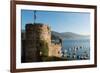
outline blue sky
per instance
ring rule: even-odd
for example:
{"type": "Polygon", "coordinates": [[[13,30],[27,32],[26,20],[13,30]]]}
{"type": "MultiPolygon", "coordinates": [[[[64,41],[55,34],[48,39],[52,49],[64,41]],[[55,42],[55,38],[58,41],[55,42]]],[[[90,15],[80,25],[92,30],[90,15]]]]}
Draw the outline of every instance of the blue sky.
{"type": "MultiPolygon", "coordinates": [[[[36,11],[36,18],[37,16],[36,21],[36,23],[40,23],[47,24],[51,27],[51,30],[59,32],[71,32],[85,35],[89,35],[90,31],[90,14],[85,12],[86,13],[82,12],[81,13],[77,12],[63,12],[49,11],[36,11]]],[[[32,10],[21,10],[21,21],[22,25],[21,25],[23,30],[24,28],[25,30],[25,25],[28,23],[34,23],[34,11],[32,10]]]]}

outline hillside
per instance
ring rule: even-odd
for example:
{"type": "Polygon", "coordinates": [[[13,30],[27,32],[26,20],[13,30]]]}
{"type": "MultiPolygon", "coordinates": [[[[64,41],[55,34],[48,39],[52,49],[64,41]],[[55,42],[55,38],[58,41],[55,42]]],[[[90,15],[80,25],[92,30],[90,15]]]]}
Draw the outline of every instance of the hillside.
{"type": "Polygon", "coordinates": [[[83,35],[80,35],[75,33],[69,32],[60,33],[53,31],[51,32],[52,38],[56,38],[67,39],[89,39],[89,35],[85,35],[87,36],[83,35]]]}

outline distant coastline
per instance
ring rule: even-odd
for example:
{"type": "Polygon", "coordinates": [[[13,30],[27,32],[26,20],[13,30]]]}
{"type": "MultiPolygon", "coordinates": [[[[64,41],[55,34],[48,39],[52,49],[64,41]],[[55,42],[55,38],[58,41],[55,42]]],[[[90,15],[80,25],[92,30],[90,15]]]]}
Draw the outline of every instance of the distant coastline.
{"type": "Polygon", "coordinates": [[[55,38],[58,37],[62,39],[62,40],[67,39],[72,39],[70,40],[75,39],[90,39],[90,35],[82,35],[71,32],[67,32],[61,33],[53,31],[51,33],[53,38],[54,36],[55,38]]]}

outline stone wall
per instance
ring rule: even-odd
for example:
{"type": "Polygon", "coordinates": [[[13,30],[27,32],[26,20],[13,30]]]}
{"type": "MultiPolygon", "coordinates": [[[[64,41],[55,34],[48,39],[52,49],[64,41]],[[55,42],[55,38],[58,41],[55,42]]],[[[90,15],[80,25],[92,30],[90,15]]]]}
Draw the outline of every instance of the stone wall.
{"type": "Polygon", "coordinates": [[[60,57],[61,57],[61,47],[62,49],[61,44],[58,44],[52,43],[49,50],[49,56],[60,57]]]}
{"type": "Polygon", "coordinates": [[[61,45],[57,44],[51,43],[51,30],[49,26],[47,25],[42,24],[38,23],[34,23],[36,24],[26,24],[25,32],[26,32],[25,36],[25,40],[24,44],[25,42],[24,54],[24,58],[25,62],[36,62],[41,61],[41,56],[53,56],[60,57],[60,53],[59,53],[61,49],[61,45]]]}

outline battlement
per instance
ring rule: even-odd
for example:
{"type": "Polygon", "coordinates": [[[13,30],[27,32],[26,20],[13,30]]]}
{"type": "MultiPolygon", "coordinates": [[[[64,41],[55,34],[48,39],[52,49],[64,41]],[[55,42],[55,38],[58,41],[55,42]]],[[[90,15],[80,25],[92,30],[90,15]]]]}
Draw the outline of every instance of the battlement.
{"type": "Polygon", "coordinates": [[[26,24],[26,29],[28,29],[28,30],[32,30],[32,29],[34,30],[34,29],[47,29],[50,30],[50,26],[47,25],[47,24],[42,24],[42,23],[34,23],[33,25],[32,23],[28,23],[28,24],[26,24]],[[34,28],[34,29],[33,29],[34,28]]]}

